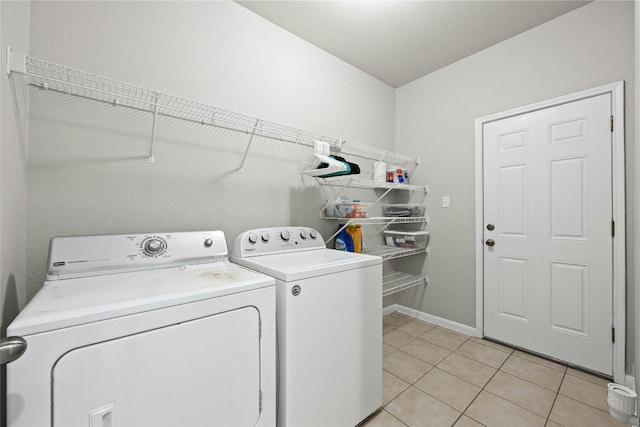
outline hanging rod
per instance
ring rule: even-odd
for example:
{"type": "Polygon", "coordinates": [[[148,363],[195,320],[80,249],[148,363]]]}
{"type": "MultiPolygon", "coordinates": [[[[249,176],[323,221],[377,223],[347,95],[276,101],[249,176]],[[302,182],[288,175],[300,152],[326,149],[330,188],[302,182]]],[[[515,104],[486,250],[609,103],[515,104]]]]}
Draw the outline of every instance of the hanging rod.
{"type": "Polygon", "coordinates": [[[239,171],[242,172],[245,159],[252,142],[256,136],[305,146],[313,147],[313,140],[320,140],[330,144],[332,152],[347,154],[378,161],[382,158],[389,162],[405,164],[412,163],[416,165],[420,164],[420,159],[391,152],[378,148],[326,136],[302,130],[185,99],[94,74],[15,52],[7,46],[7,74],[17,73],[24,76],[28,85],[74,96],[111,104],[149,113],[153,116],[149,162],[155,161],[153,154],[157,117],[163,116],[247,134],[250,138],[244,153],[239,171]]]}

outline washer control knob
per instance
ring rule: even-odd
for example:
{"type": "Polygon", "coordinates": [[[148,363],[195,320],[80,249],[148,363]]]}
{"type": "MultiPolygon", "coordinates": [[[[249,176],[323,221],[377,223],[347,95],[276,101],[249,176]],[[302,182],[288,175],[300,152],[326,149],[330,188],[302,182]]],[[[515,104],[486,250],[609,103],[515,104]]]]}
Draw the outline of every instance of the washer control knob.
{"type": "Polygon", "coordinates": [[[213,244],[213,240],[209,238],[204,241],[204,246],[208,248],[212,246],[213,244]]]}
{"type": "Polygon", "coordinates": [[[306,239],[307,237],[307,232],[305,230],[301,230],[303,231],[300,231],[300,236],[302,239],[306,239]]]}
{"type": "Polygon", "coordinates": [[[286,230],[285,230],[281,232],[280,235],[282,239],[282,240],[287,241],[290,239],[290,233],[286,230]]]}
{"type": "Polygon", "coordinates": [[[311,230],[309,234],[312,239],[316,239],[317,238],[317,234],[315,230],[311,230]]]}
{"type": "Polygon", "coordinates": [[[270,240],[270,236],[269,233],[265,232],[261,234],[261,240],[266,243],[270,240]]]}
{"type": "Polygon", "coordinates": [[[153,237],[154,238],[149,238],[144,241],[142,249],[145,254],[149,256],[157,256],[163,253],[166,248],[166,244],[163,240],[159,238],[153,237]]]}
{"type": "Polygon", "coordinates": [[[257,241],[257,236],[255,234],[251,233],[250,235],[249,233],[248,239],[250,243],[255,244],[257,241]]]}

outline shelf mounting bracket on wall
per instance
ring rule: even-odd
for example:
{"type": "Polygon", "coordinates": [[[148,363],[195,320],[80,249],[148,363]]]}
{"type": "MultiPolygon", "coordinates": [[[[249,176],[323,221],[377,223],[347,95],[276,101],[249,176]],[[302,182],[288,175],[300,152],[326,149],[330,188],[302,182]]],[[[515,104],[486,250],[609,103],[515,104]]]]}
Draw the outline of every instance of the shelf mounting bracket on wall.
{"type": "Polygon", "coordinates": [[[241,163],[239,168],[238,169],[239,174],[244,172],[244,166],[247,156],[252,144],[254,137],[261,126],[261,120],[258,118],[256,118],[255,124],[252,129],[250,133],[250,137],[247,146],[243,155],[241,163]]]}
{"type": "MultiPolygon", "coordinates": [[[[11,75],[12,66],[20,67],[19,70],[26,71],[26,62],[24,57],[12,51],[11,46],[7,46],[6,65],[6,70],[9,80],[13,103],[15,116],[17,125],[17,133],[25,158],[27,157],[26,151],[27,149],[27,142],[25,137],[26,129],[21,119],[20,112],[20,107],[18,101],[18,97],[15,82],[11,75]]],[[[28,112],[28,106],[24,109],[28,112]]],[[[29,105],[26,101],[24,105],[29,105]]]]}
{"type": "Polygon", "coordinates": [[[156,130],[158,111],[158,96],[159,96],[158,92],[155,92],[153,100],[153,117],[151,137],[150,154],[148,159],[149,163],[155,163],[154,154],[155,138],[156,134],[156,130]]]}
{"type": "Polygon", "coordinates": [[[13,51],[11,47],[7,45],[6,64],[6,72],[8,76],[13,72],[17,72],[22,74],[26,74],[26,59],[25,55],[19,54],[13,51]]]}

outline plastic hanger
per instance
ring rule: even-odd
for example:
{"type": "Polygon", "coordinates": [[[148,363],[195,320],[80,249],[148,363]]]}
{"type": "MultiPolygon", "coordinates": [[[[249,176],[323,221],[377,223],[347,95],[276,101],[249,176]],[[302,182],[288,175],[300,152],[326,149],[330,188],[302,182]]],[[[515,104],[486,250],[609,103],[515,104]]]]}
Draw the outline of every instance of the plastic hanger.
{"type": "Polygon", "coordinates": [[[298,173],[311,176],[316,176],[327,175],[337,173],[349,173],[350,169],[349,165],[330,157],[330,146],[328,143],[320,141],[314,141],[314,153],[304,161],[302,165],[298,169],[298,173]],[[327,167],[317,168],[323,163],[327,164],[327,167]]]}

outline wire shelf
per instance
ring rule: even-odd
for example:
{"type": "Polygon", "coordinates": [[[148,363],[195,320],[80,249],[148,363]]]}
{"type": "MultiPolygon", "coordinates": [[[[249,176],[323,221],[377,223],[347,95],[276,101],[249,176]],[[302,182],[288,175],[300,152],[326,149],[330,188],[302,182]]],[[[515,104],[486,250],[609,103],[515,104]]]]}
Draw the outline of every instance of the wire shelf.
{"type": "Polygon", "coordinates": [[[349,224],[360,224],[364,225],[379,224],[386,224],[409,223],[428,223],[427,217],[381,217],[359,218],[350,218],[328,217],[322,217],[322,219],[328,220],[332,220],[345,221],[349,224]]]}
{"type": "Polygon", "coordinates": [[[318,183],[322,185],[371,189],[390,189],[410,191],[421,191],[428,194],[429,186],[421,186],[406,184],[392,183],[382,182],[358,178],[348,177],[349,178],[341,177],[333,177],[329,178],[317,178],[318,183]]]}
{"type": "Polygon", "coordinates": [[[7,48],[7,74],[18,73],[24,76],[28,85],[44,89],[147,112],[154,115],[152,135],[150,161],[153,161],[153,145],[156,117],[163,116],[231,130],[265,138],[313,147],[313,141],[317,140],[329,143],[333,153],[342,153],[378,161],[382,160],[402,164],[412,163],[418,165],[420,159],[403,155],[378,148],[306,131],[215,107],[152,90],[33,57],[17,53],[7,48]]]}
{"type": "Polygon", "coordinates": [[[384,246],[377,246],[363,249],[362,253],[375,256],[379,256],[383,258],[383,260],[388,260],[408,256],[427,252],[427,248],[402,248],[390,246],[382,245],[384,246]]]}
{"type": "Polygon", "coordinates": [[[425,275],[420,275],[418,276],[403,272],[391,271],[383,275],[383,296],[387,296],[423,284],[428,284],[428,277],[425,275]]]}

